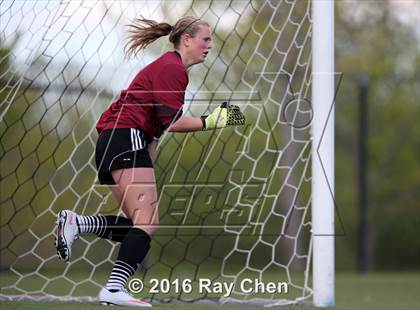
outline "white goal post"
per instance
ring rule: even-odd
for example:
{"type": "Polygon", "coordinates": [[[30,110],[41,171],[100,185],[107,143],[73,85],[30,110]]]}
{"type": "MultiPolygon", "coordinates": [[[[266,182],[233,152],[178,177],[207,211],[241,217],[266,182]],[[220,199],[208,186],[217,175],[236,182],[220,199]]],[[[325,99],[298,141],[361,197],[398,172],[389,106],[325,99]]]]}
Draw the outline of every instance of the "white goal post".
{"type": "Polygon", "coordinates": [[[312,5],[313,19],[312,42],[313,61],[312,66],[312,99],[314,114],[312,125],[312,225],[313,251],[313,286],[314,294],[313,301],[315,306],[334,306],[334,225],[335,208],[334,199],[334,80],[334,0],[314,0],[312,5]]]}

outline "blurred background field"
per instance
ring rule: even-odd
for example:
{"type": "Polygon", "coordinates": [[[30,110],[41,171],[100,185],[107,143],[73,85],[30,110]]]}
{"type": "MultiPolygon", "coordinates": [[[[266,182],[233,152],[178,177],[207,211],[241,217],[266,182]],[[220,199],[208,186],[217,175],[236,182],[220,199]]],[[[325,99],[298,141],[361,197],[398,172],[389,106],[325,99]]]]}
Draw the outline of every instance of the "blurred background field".
{"type": "MultiPolygon", "coordinates": [[[[420,1],[336,1],[336,76],[337,92],[335,106],[336,163],[335,167],[337,303],[339,309],[419,309],[420,231],[420,127],[417,122],[420,111],[420,51],[420,1]],[[365,127],[361,126],[361,110],[365,116],[365,127]],[[360,145],[364,137],[365,149],[360,145]]],[[[2,293],[13,293],[16,287],[23,291],[46,285],[54,293],[79,292],[84,295],[98,289],[92,282],[103,283],[115,253],[116,245],[88,237],[77,242],[74,254],[76,259],[70,267],[65,267],[55,258],[52,233],[55,212],[67,207],[86,214],[95,213],[100,204],[103,213],[114,214],[117,210],[107,188],[98,187],[89,191],[95,179],[93,152],[97,135],[92,127],[100,114],[118,94],[120,87],[129,80],[126,63],[113,72],[104,67],[91,72],[76,62],[60,63],[40,75],[54,57],[39,56],[35,58],[22,79],[22,64],[17,56],[24,33],[17,32],[13,37],[0,37],[0,96],[2,119],[0,126],[1,137],[0,276],[2,293]],[[105,76],[97,72],[113,75],[121,74],[120,85],[108,85],[105,76]],[[29,267],[34,274],[16,276],[27,272],[29,267]],[[68,88],[60,89],[64,80],[68,88]],[[80,285],[73,291],[75,281],[80,285]],[[65,66],[64,75],[58,74],[65,66]]],[[[166,186],[170,183],[214,183],[214,188],[199,188],[197,206],[189,224],[223,225],[218,228],[205,230],[194,228],[187,231],[170,228],[161,229],[145,268],[154,266],[153,273],[168,277],[178,274],[200,276],[221,268],[221,263],[235,242],[234,235],[225,234],[221,212],[232,207],[227,193],[234,187],[230,181],[253,175],[254,162],[246,157],[237,162],[236,151],[245,146],[241,136],[249,136],[251,158],[256,158],[265,149],[264,130],[270,129],[270,109],[266,121],[259,124],[261,130],[242,132],[227,129],[217,136],[211,133],[196,135],[170,134],[161,144],[168,151],[159,155],[157,165],[158,182],[163,201],[161,212],[162,223],[168,225],[178,224],[180,219],[169,215],[168,208],[182,209],[184,202],[175,198],[192,196],[192,188],[166,186]],[[213,191],[218,191],[217,202],[205,206],[202,202],[213,191]],[[207,162],[204,170],[200,163],[207,154],[220,154],[207,162]],[[234,162],[243,175],[229,174],[234,162]],[[204,146],[210,143],[215,146],[210,150],[204,146]]],[[[208,77],[203,77],[198,70],[191,72],[191,89],[199,85],[201,90],[250,90],[237,83],[242,75],[245,62],[252,57],[256,36],[251,33],[243,36],[244,42],[238,50],[234,48],[239,36],[257,19],[256,29],[265,29],[267,25],[263,1],[255,1],[251,10],[243,13],[242,29],[236,37],[222,28],[215,31],[214,45],[220,59],[231,60],[230,70],[216,60],[208,77]],[[226,73],[226,82],[220,86],[219,77],[226,73]]],[[[292,133],[287,126],[278,126],[269,146],[284,148],[292,133]]],[[[256,172],[266,176],[272,170],[276,158],[265,152],[256,172]]],[[[267,262],[266,249],[262,247],[256,250],[250,263],[261,269],[267,262]]],[[[291,266],[292,280],[304,286],[300,273],[304,259],[296,259],[291,266]]],[[[245,259],[239,255],[231,258],[225,272],[236,274],[245,259]]],[[[301,184],[301,204],[307,206],[310,179],[301,184]]],[[[278,232],[279,222],[269,222],[265,232],[268,240],[278,232]]],[[[155,57],[168,46],[161,42],[151,47],[151,55],[155,57]]],[[[286,242],[280,246],[279,260],[290,259],[283,251],[294,246],[286,242]]],[[[247,250],[255,241],[253,235],[241,239],[241,246],[247,250]]],[[[297,57],[292,50],[287,65],[293,68],[297,57]]],[[[301,72],[300,79],[307,95],[311,90],[301,72]]],[[[250,200],[261,184],[248,188],[250,200]]],[[[1,4],[2,13],[13,3],[4,0],[1,4]]],[[[303,0],[296,10],[304,13],[307,6],[303,0]]],[[[291,164],[298,148],[291,151],[287,164],[291,164]]],[[[296,168],[296,174],[302,175],[305,167],[304,163],[296,168]]],[[[252,121],[255,111],[248,106],[246,111],[252,121]]],[[[266,40],[261,49],[270,49],[272,41],[266,40]]],[[[195,1],[189,4],[200,9],[204,2],[195,1]]],[[[280,184],[286,178],[284,173],[275,176],[280,184]]],[[[301,129],[300,136],[307,140],[309,132],[301,129]]],[[[15,303],[17,309],[36,305],[15,303]]],[[[261,205],[261,210],[267,209],[271,202],[267,200],[261,205]]],[[[149,59],[143,59],[134,68],[139,69],[149,59]]],[[[13,304],[1,303],[2,308],[13,309],[13,304]]],[[[251,83],[255,77],[245,74],[244,79],[251,83]]],[[[200,114],[204,109],[198,108],[189,112],[200,114]]],[[[301,236],[303,242],[309,240],[307,232],[301,236]]],[[[302,20],[303,27],[309,30],[307,21],[302,20]]],[[[205,96],[203,106],[212,101],[205,96]]],[[[287,34],[282,42],[287,47],[287,34]]],[[[278,276],[282,280],[286,278],[284,273],[278,276]]],[[[265,83],[259,85],[264,92],[265,83]]]]}

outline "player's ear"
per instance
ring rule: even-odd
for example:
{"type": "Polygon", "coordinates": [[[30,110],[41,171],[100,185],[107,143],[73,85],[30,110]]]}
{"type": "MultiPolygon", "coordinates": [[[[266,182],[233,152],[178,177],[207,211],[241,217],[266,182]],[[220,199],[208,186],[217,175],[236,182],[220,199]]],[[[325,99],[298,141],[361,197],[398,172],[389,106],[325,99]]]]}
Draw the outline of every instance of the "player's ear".
{"type": "Polygon", "coordinates": [[[185,33],[181,35],[181,41],[184,46],[189,47],[191,44],[191,39],[192,39],[190,35],[186,33],[185,33]]]}

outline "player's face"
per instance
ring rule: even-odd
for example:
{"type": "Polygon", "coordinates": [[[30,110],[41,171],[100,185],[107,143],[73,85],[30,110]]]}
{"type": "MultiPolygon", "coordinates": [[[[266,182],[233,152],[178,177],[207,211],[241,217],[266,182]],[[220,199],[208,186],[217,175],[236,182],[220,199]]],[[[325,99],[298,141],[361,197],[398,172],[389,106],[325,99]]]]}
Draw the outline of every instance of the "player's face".
{"type": "Polygon", "coordinates": [[[189,49],[190,50],[191,64],[195,64],[203,62],[206,58],[210,49],[212,48],[211,31],[209,27],[204,25],[199,25],[199,29],[193,38],[191,38],[189,49]]]}

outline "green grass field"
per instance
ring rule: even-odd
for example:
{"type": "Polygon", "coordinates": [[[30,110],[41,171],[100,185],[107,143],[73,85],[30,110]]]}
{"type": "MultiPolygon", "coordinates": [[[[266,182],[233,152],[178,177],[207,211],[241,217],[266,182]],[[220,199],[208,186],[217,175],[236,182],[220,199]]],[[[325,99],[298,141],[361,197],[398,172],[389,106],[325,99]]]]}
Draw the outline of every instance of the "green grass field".
{"type": "MultiPolygon", "coordinates": [[[[366,275],[366,276],[348,273],[341,273],[336,275],[336,307],[333,309],[341,310],[364,309],[362,310],[374,309],[397,310],[420,309],[420,273],[416,272],[408,273],[378,273],[366,275]]],[[[24,310],[29,309],[40,310],[59,309],[63,310],[78,309],[104,309],[104,307],[93,303],[61,302],[27,302],[23,301],[19,302],[4,301],[0,303],[0,308],[5,310],[20,309],[24,310]]],[[[169,304],[153,303],[154,308],[170,308],[178,310],[213,309],[217,306],[194,304],[169,304]]],[[[280,309],[314,309],[305,307],[283,307],[280,309]]],[[[222,306],[227,310],[241,308],[238,306],[222,306]]],[[[259,308],[260,307],[245,307],[250,310],[259,308]]]]}

